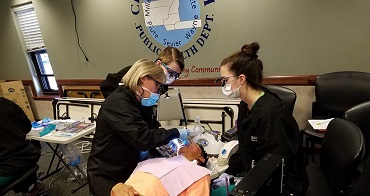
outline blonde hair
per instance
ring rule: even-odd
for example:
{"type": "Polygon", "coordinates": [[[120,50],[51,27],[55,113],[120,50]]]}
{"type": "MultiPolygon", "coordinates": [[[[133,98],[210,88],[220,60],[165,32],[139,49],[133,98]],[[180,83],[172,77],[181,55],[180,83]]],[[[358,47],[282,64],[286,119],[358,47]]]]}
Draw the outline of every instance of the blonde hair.
{"type": "Polygon", "coordinates": [[[133,65],[121,80],[122,83],[129,88],[134,92],[136,92],[141,84],[141,80],[140,79],[145,76],[150,76],[154,79],[162,83],[165,83],[165,79],[166,79],[163,69],[154,62],[148,59],[141,59],[137,61],[133,64],[133,65]]]}

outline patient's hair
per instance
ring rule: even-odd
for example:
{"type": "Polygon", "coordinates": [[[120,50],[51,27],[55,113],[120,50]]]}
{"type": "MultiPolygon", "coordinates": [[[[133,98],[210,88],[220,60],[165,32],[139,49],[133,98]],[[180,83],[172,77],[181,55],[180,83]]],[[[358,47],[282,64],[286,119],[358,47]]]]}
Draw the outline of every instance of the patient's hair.
{"type": "Polygon", "coordinates": [[[204,149],[204,147],[200,144],[196,144],[200,147],[201,151],[201,156],[205,159],[204,163],[201,163],[200,166],[206,167],[206,164],[208,160],[208,155],[204,149]]]}

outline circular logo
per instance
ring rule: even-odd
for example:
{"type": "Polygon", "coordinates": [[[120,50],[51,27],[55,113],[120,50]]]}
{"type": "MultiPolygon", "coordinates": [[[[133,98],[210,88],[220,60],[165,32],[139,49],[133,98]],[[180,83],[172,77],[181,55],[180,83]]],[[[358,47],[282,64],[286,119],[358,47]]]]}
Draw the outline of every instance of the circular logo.
{"type": "Polygon", "coordinates": [[[175,0],[167,1],[169,0],[161,1],[145,0],[142,4],[144,18],[146,27],[151,36],[159,43],[166,47],[169,46],[180,47],[188,43],[192,39],[196,32],[198,28],[202,26],[200,16],[200,6],[198,0],[184,1],[186,0],[175,0]]]}
{"type": "MultiPolygon", "coordinates": [[[[151,51],[157,55],[159,55],[163,48],[170,46],[178,48],[182,53],[185,59],[187,59],[197,54],[206,43],[210,37],[213,26],[215,20],[212,7],[216,3],[215,0],[206,0],[202,1],[196,0],[144,0],[141,2],[138,0],[132,1],[130,8],[131,12],[137,18],[134,21],[134,28],[137,32],[140,39],[145,46],[151,51]]],[[[184,69],[184,73],[189,73],[189,68],[184,69]]],[[[190,69],[196,69],[195,65],[190,69]]]]}

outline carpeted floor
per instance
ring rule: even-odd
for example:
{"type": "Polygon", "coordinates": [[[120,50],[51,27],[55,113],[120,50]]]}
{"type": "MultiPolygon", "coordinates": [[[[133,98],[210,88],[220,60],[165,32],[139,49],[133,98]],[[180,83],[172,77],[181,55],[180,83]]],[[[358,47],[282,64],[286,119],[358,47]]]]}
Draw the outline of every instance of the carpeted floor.
{"type": "MultiPolygon", "coordinates": [[[[74,179],[70,172],[64,168],[59,171],[48,177],[42,180],[43,186],[40,193],[34,196],[67,196],[71,195],[76,196],[89,196],[88,184],[84,186],[73,194],[71,191],[77,189],[80,185],[78,181],[74,179]]],[[[41,173],[41,178],[45,176],[53,154],[50,148],[44,143],[42,143],[42,154],[38,163],[40,167],[38,171],[39,176],[41,173]]],[[[83,158],[80,164],[86,163],[88,155],[88,150],[82,149],[83,153],[82,152],[83,158]]],[[[21,196],[21,193],[15,193],[11,191],[4,196],[21,196]]],[[[75,144],[80,148],[83,146],[88,147],[86,143],[75,144]]],[[[87,181],[79,175],[80,180],[81,178],[82,184],[87,181]]],[[[55,160],[52,169],[53,170],[57,164],[55,160]]],[[[72,171],[76,171],[75,167],[71,167],[72,171]]]]}

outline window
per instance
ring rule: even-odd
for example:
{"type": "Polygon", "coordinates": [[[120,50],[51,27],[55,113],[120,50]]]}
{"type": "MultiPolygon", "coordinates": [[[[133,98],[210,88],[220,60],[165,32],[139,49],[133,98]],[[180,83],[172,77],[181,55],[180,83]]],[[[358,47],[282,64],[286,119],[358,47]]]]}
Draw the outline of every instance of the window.
{"type": "Polygon", "coordinates": [[[30,58],[31,56],[32,61],[36,68],[35,67],[36,74],[38,77],[41,86],[44,91],[44,93],[49,92],[57,91],[58,89],[56,81],[53,72],[49,59],[48,55],[45,49],[36,51],[32,52],[29,52],[30,58]]]}
{"type": "Polygon", "coordinates": [[[44,94],[53,94],[58,92],[58,89],[55,77],[52,68],[43,39],[39,25],[34,8],[32,3],[28,3],[12,8],[18,22],[21,33],[23,37],[27,53],[32,63],[37,77],[44,94]]]}

